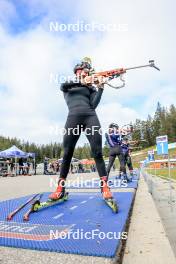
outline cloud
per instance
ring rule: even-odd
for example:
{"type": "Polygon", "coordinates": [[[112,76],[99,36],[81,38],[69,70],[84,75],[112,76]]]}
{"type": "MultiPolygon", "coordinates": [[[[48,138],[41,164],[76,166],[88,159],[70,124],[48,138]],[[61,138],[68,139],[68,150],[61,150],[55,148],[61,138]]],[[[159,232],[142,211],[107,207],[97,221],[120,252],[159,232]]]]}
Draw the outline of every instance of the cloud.
{"type": "Polygon", "coordinates": [[[175,21],[174,7],[175,3],[171,0],[169,4],[164,1],[126,1],[119,3],[115,1],[91,1],[87,2],[77,1],[62,2],[54,0],[48,1],[35,0],[30,1],[22,0],[23,6],[28,15],[32,19],[43,14],[38,24],[31,28],[30,24],[25,30],[12,35],[9,32],[9,21],[23,18],[19,16],[19,3],[7,1],[1,1],[0,6],[1,11],[0,38],[0,92],[1,100],[0,111],[1,127],[0,134],[15,136],[40,143],[44,143],[56,140],[61,141],[61,137],[50,133],[50,128],[56,126],[62,127],[66,121],[67,109],[62,94],[59,90],[59,85],[50,82],[50,73],[56,73],[68,75],[72,70],[74,64],[85,55],[91,56],[96,70],[104,70],[119,67],[126,67],[146,63],[153,57],[161,68],[161,73],[151,69],[144,69],[128,72],[126,76],[126,87],[118,91],[107,86],[97,111],[103,126],[107,126],[111,122],[129,123],[139,117],[144,118],[150,113],[154,112],[157,101],[161,101],[164,106],[174,102],[176,77],[174,73],[176,57],[175,53],[176,39],[173,34],[175,21]],[[93,22],[108,24],[112,23],[128,25],[128,31],[90,32],[49,32],[49,24],[51,20],[60,22],[74,23],[78,21],[93,22]]]}
{"type": "Polygon", "coordinates": [[[121,104],[117,103],[109,103],[101,105],[100,105],[97,112],[103,128],[105,131],[109,124],[114,122],[118,124],[120,125],[118,126],[122,126],[130,123],[131,120],[134,120],[138,118],[141,118],[140,114],[138,113],[134,110],[128,107],[123,107],[121,104]]]}
{"type": "Polygon", "coordinates": [[[58,118],[59,121],[63,115],[63,111],[66,109],[62,95],[59,91],[59,86],[54,83],[50,83],[50,72],[55,72],[65,70],[68,65],[68,59],[64,56],[63,51],[65,45],[62,40],[52,41],[54,40],[40,28],[27,34],[13,38],[5,35],[3,40],[5,44],[0,50],[1,59],[0,76],[0,83],[6,88],[2,90],[0,88],[1,102],[1,117],[2,133],[20,137],[40,142],[44,142],[48,141],[46,130],[49,125],[52,125],[52,119],[58,118]],[[39,135],[39,130],[42,133],[39,135]]]}
{"type": "Polygon", "coordinates": [[[14,20],[18,19],[18,17],[15,6],[9,1],[5,0],[1,0],[0,5],[0,21],[5,27],[9,27],[10,22],[14,19],[14,20]]]}

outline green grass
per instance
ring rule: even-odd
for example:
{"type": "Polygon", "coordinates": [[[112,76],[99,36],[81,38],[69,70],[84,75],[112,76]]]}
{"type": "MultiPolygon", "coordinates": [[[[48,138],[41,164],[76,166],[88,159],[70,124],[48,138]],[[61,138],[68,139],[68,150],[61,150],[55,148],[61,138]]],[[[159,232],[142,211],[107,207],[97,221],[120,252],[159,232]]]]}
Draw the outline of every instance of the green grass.
{"type": "MultiPolygon", "coordinates": [[[[158,176],[162,176],[166,178],[169,178],[169,173],[168,168],[164,168],[166,169],[156,169],[156,175],[158,176]]],[[[171,167],[171,178],[176,180],[176,168],[174,168],[172,169],[171,167]]],[[[147,171],[147,172],[152,174],[155,175],[155,169],[151,168],[151,169],[149,168],[145,170],[147,171]]]]}
{"type": "MultiPolygon", "coordinates": [[[[152,146],[141,150],[140,151],[136,151],[132,152],[132,158],[133,167],[135,168],[139,168],[140,166],[140,161],[145,159],[148,155],[148,151],[156,148],[156,146],[152,146]],[[137,154],[135,153],[140,153],[139,155],[135,156],[133,156],[133,154],[137,154]]],[[[168,170],[166,169],[159,169],[161,170],[157,170],[157,175],[160,175],[164,177],[168,177],[168,170]]],[[[170,158],[176,158],[176,149],[170,149],[169,152],[170,158]]],[[[176,170],[172,169],[171,170],[171,176],[176,179],[176,170]]],[[[168,158],[163,156],[158,156],[155,151],[155,159],[161,159],[168,158]]],[[[119,168],[119,162],[117,158],[115,162],[116,168],[119,168]]],[[[109,157],[106,157],[106,159],[109,159],[109,157]]]]}
{"type": "MultiPolygon", "coordinates": [[[[132,160],[134,165],[135,163],[134,167],[139,167],[139,163],[140,161],[145,159],[148,155],[148,151],[156,148],[154,147],[156,146],[154,146],[138,151],[132,152],[132,160]],[[137,153],[138,153],[140,154],[136,156],[137,153]],[[135,156],[133,156],[134,154],[135,156]]],[[[170,149],[169,152],[170,158],[176,158],[176,149],[170,149]]],[[[168,157],[166,156],[157,155],[157,153],[155,152],[155,159],[163,159],[168,157]]]]}

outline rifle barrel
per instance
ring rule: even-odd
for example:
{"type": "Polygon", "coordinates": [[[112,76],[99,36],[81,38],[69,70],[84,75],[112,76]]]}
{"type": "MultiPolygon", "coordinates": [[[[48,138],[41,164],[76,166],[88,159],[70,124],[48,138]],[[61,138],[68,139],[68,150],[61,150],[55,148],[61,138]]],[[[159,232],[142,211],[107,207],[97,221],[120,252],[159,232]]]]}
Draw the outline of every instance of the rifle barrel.
{"type": "Polygon", "coordinates": [[[161,70],[157,67],[156,66],[154,62],[154,60],[149,60],[149,64],[139,66],[131,67],[125,69],[126,71],[129,70],[142,68],[147,67],[152,67],[159,71],[161,70]]]}
{"type": "Polygon", "coordinates": [[[125,68],[126,71],[129,70],[141,68],[148,67],[152,67],[154,66],[150,64],[146,64],[146,65],[137,66],[133,67],[125,68]]]}

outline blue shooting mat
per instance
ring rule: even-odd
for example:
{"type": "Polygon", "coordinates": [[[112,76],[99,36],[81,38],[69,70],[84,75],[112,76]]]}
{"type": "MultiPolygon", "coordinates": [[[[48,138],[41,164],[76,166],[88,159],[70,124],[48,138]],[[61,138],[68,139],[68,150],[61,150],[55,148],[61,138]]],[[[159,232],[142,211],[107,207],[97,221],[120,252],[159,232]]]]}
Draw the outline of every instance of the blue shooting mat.
{"type": "MultiPolygon", "coordinates": [[[[128,182],[123,179],[119,179],[119,177],[117,176],[109,177],[109,186],[111,189],[122,188],[132,188],[137,189],[138,185],[138,183],[139,177],[137,176],[136,175],[131,178],[132,177],[128,175],[129,179],[132,179],[128,182]]],[[[94,189],[100,188],[100,180],[98,179],[91,179],[93,180],[73,181],[69,183],[66,183],[66,187],[70,189],[94,189]]]]}
{"type": "MultiPolygon", "coordinates": [[[[114,257],[119,247],[121,239],[129,214],[135,194],[134,192],[113,192],[114,199],[118,201],[119,206],[119,210],[118,214],[113,213],[111,209],[107,206],[100,193],[93,193],[69,193],[69,200],[64,202],[31,214],[28,222],[23,222],[23,214],[28,211],[31,205],[28,205],[15,215],[12,221],[7,221],[6,218],[8,214],[28,200],[32,196],[21,197],[21,198],[4,201],[0,203],[0,245],[3,246],[29,249],[54,252],[67,253],[94,256],[98,256],[110,258],[114,257]]],[[[45,193],[40,201],[45,201],[48,197],[49,193],[45,193]]]]}

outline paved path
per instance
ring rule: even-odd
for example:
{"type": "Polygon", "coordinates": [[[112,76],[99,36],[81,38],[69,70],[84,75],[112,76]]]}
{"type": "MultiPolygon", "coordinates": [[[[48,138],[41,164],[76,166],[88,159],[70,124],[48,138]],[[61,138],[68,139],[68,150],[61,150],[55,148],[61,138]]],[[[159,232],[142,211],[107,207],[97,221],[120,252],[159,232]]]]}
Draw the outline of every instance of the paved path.
{"type": "Polygon", "coordinates": [[[150,190],[154,199],[157,208],[159,213],[166,232],[169,240],[171,244],[173,251],[176,257],[176,183],[174,182],[169,183],[169,181],[165,179],[157,177],[152,177],[152,185],[150,180],[150,190]]]}

